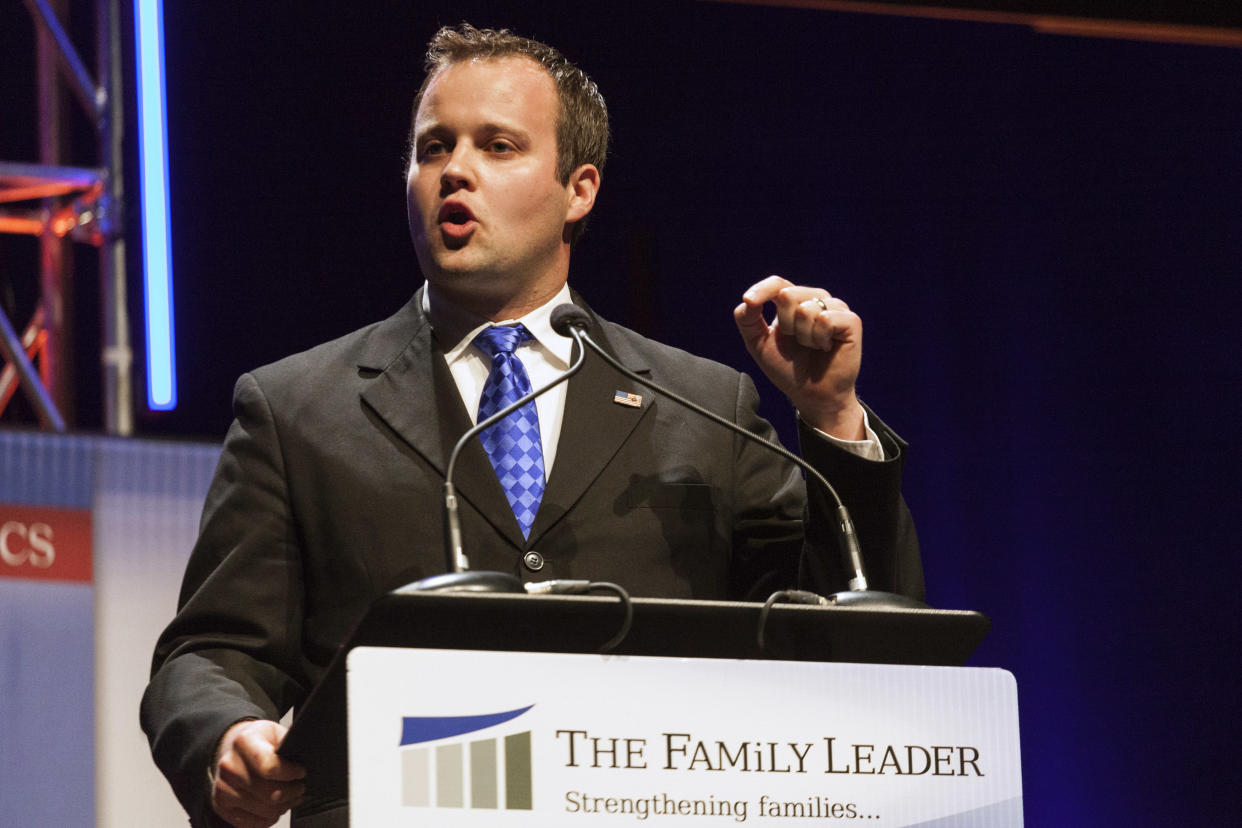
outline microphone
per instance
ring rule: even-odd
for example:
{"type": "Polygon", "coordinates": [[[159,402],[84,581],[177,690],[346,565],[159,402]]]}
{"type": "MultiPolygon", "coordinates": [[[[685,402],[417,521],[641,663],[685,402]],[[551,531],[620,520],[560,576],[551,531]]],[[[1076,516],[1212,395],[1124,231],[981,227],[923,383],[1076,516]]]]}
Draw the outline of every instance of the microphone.
{"type": "Polygon", "coordinates": [[[589,315],[583,308],[571,303],[563,303],[552,310],[550,317],[550,323],[554,331],[563,337],[572,337],[575,330],[584,332],[589,331],[591,324],[591,319],[589,315]]]}
{"type": "MultiPolygon", "coordinates": [[[[491,571],[470,571],[469,561],[463,547],[457,496],[452,483],[455,466],[462,449],[473,438],[554,387],[566,381],[582,368],[586,350],[580,346],[578,356],[567,370],[546,384],[534,390],[467,430],[455,444],[446,467],[442,508],[445,528],[444,547],[447,573],[425,578],[401,588],[398,592],[417,591],[463,592],[502,592],[525,593],[526,589],[522,581],[513,574],[491,571]]],[[[591,318],[576,305],[562,304],[553,310],[551,317],[554,330],[563,336],[568,336],[567,330],[557,326],[558,311],[562,319],[573,314],[565,309],[576,310],[581,317],[574,316],[574,324],[589,328],[591,318]]]]}
{"type": "Polygon", "coordinates": [[[836,515],[841,532],[842,550],[848,570],[855,574],[848,582],[849,589],[829,596],[827,601],[839,605],[867,606],[881,608],[926,608],[925,604],[903,595],[869,589],[861,554],[861,548],[854,525],[847,509],[835,489],[821,473],[801,458],[782,447],[769,442],[693,402],[676,394],[629,370],[607,353],[589,337],[590,316],[576,305],[563,304],[552,311],[552,326],[559,334],[573,336],[583,351],[588,347],[615,369],[631,380],[655,391],[673,401],[778,454],[802,468],[824,488],[836,504],[836,515]]]}

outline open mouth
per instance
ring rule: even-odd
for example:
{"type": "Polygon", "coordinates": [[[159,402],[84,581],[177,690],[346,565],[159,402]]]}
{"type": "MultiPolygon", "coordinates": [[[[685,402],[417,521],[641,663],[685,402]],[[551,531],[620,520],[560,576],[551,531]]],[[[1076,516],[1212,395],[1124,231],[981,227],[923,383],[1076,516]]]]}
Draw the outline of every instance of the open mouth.
{"type": "Polygon", "coordinates": [[[446,203],[441,209],[437,217],[440,224],[446,224],[460,227],[475,221],[475,218],[469,209],[463,205],[455,203],[446,203]]]}
{"type": "Polygon", "coordinates": [[[478,225],[473,213],[463,204],[456,202],[446,202],[441,208],[437,216],[437,221],[442,237],[448,245],[454,248],[465,244],[473,235],[478,225]]]}

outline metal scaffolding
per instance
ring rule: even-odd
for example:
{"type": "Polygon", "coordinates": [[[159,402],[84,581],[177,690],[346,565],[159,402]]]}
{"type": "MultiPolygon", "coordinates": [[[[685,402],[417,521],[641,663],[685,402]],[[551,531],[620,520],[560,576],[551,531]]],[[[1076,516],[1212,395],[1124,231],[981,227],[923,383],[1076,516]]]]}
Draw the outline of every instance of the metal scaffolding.
{"type": "Polygon", "coordinates": [[[102,314],[101,364],[104,372],[104,424],[108,434],[129,435],[133,429],[131,351],[125,287],[125,249],[121,210],[123,202],[123,84],[118,0],[95,0],[96,77],[92,77],[62,24],[68,0],[22,0],[37,30],[37,62],[39,163],[0,162],[0,232],[37,236],[40,243],[40,302],[20,335],[0,308],[0,354],[6,363],[0,375],[0,413],[7,405],[21,386],[45,429],[66,430],[64,412],[71,407],[73,370],[65,308],[73,287],[70,242],[88,243],[98,248],[102,314]],[[78,102],[94,129],[98,150],[96,167],[64,166],[68,136],[61,112],[67,91],[78,102]]]}

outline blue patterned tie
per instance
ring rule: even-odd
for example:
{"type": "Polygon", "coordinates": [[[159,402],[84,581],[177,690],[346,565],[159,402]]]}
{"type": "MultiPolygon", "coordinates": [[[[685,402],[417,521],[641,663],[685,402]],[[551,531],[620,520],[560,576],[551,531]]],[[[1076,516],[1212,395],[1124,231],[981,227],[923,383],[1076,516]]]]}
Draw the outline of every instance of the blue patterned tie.
{"type": "MultiPolygon", "coordinates": [[[[544,491],[545,474],[539,425],[535,403],[531,402],[508,415],[505,419],[483,432],[480,437],[523,534],[528,537],[544,491]]],[[[521,324],[514,326],[494,326],[483,329],[472,342],[491,359],[491,369],[483,388],[476,421],[480,422],[514,402],[532,390],[524,365],[513,353],[517,346],[533,338],[530,332],[521,324]]]]}

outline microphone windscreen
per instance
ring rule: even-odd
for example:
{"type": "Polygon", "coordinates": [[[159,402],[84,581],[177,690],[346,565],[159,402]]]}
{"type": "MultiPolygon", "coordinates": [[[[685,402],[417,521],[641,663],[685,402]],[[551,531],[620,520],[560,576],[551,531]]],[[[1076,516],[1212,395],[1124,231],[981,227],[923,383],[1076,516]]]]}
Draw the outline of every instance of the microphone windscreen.
{"type": "Polygon", "coordinates": [[[563,303],[552,310],[550,320],[553,330],[561,336],[570,337],[573,327],[588,332],[592,324],[590,318],[586,311],[573,303],[563,303]]]}

